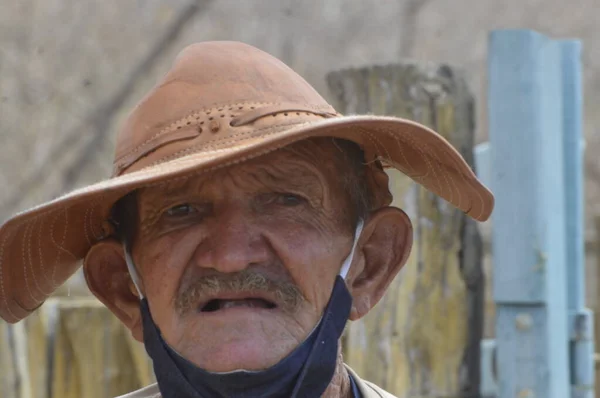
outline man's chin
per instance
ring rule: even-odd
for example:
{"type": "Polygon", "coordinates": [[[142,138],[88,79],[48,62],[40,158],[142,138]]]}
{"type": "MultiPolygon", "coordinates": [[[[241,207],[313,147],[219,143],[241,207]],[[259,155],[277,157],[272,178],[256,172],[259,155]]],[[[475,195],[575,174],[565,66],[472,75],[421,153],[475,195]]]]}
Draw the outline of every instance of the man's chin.
{"type": "Polygon", "coordinates": [[[211,372],[229,372],[237,370],[257,371],[266,369],[276,364],[287,355],[292,348],[286,352],[282,350],[273,350],[273,345],[264,344],[264,339],[246,339],[220,344],[213,344],[209,352],[203,349],[202,352],[193,352],[196,350],[182,354],[189,360],[204,370],[211,372]]]}
{"type": "Polygon", "coordinates": [[[284,358],[298,345],[299,341],[297,337],[291,335],[289,331],[280,329],[283,323],[281,319],[267,319],[256,315],[252,317],[241,317],[236,320],[230,319],[224,322],[200,322],[197,326],[196,333],[187,336],[185,346],[179,351],[184,357],[203,369],[212,372],[228,372],[236,370],[247,370],[254,371],[266,369],[276,364],[284,358]]]}

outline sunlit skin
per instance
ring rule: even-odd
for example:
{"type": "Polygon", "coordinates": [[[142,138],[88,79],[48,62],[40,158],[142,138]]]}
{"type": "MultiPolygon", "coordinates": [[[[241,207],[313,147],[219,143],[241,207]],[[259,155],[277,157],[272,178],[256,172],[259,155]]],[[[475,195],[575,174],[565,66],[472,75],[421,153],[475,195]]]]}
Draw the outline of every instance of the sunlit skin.
{"type": "MultiPolygon", "coordinates": [[[[341,163],[335,160],[338,149],[329,139],[302,142],[238,165],[140,190],[137,196],[139,222],[131,255],[141,277],[141,288],[149,303],[152,316],[168,344],[186,358],[208,371],[223,372],[238,369],[258,370],[268,368],[282,359],[303,341],[318,322],[330,296],[335,279],[352,246],[356,214],[339,178],[341,163]],[[272,281],[294,284],[303,297],[295,311],[288,311],[276,295],[250,291],[232,292],[215,298],[224,299],[259,298],[274,304],[275,308],[239,306],[206,313],[202,309],[211,296],[199,297],[190,310],[182,312],[176,305],[181,293],[201,278],[212,275],[232,275],[245,270],[254,270],[272,281]]],[[[360,319],[380,299],[391,280],[405,262],[412,240],[410,221],[401,210],[387,207],[369,214],[346,282],[354,300],[350,319],[360,319]]],[[[94,246],[86,258],[85,273],[91,289],[131,330],[135,338],[142,341],[141,319],[138,301],[123,259],[122,245],[115,240],[107,240],[94,246]]],[[[348,377],[340,356],[337,371],[325,396],[340,397],[349,395],[348,377]]]]}

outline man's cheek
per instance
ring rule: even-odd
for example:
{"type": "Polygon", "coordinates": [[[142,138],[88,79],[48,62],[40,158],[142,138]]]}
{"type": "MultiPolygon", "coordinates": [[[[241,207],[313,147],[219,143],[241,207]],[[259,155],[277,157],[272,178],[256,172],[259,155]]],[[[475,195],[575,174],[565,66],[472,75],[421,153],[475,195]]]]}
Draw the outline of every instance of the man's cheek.
{"type": "Polygon", "coordinates": [[[325,306],[329,299],[330,291],[329,286],[333,286],[335,276],[332,277],[332,273],[326,273],[318,269],[310,270],[310,278],[305,277],[302,282],[303,292],[311,308],[315,311],[320,312],[325,306]]]}
{"type": "Polygon", "coordinates": [[[162,307],[172,307],[172,303],[175,296],[176,285],[168,273],[160,273],[156,272],[151,281],[148,282],[149,288],[147,291],[147,296],[155,298],[154,301],[162,307]]]}
{"type": "Polygon", "coordinates": [[[144,281],[146,288],[146,297],[150,304],[150,308],[152,316],[155,322],[162,330],[165,326],[170,328],[174,325],[178,324],[181,320],[174,306],[176,290],[176,285],[173,280],[168,278],[168,274],[161,274],[157,272],[153,276],[152,280],[144,281]]]}

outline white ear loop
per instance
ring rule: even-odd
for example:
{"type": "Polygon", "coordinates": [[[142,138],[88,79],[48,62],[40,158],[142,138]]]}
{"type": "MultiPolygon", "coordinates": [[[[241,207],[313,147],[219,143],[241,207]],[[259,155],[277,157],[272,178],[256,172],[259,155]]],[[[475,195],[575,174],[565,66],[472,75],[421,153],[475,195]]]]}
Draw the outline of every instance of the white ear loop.
{"type": "Polygon", "coordinates": [[[344,280],[348,273],[353,260],[353,258],[357,244],[363,228],[364,224],[362,218],[358,223],[356,229],[353,243],[352,248],[350,253],[344,262],[339,273],[339,274],[344,280]]]}
{"type": "Polygon", "coordinates": [[[124,250],[126,263],[128,270],[139,296],[140,300],[144,298],[144,297],[139,287],[140,283],[140,279],[136,269],[133,262],[127,243],[123,243],[123,248],[124,250]]]}

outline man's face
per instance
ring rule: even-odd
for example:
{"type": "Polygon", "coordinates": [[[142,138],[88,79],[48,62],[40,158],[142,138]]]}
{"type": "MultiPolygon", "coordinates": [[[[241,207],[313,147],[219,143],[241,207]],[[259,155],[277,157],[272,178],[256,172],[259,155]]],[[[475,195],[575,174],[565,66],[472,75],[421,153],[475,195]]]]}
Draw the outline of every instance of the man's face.
{"type": "Polygon", "coordinates": [[[218,373],[238,369],[258,370],[269,367],[281,360],[305,339],[318,322],[329,299],[335,278],[352,245],[354,220],[347,193],[343,191],[339,176],[338,149],[329,138],[316,141],[305,141],[245,163],[139,191],[138,199],[139,221],[133,252],[134,261],[141,275],[144,292],[149,302],[152,315],[164,338],[176,351],[202,368],[218,373]]]}

